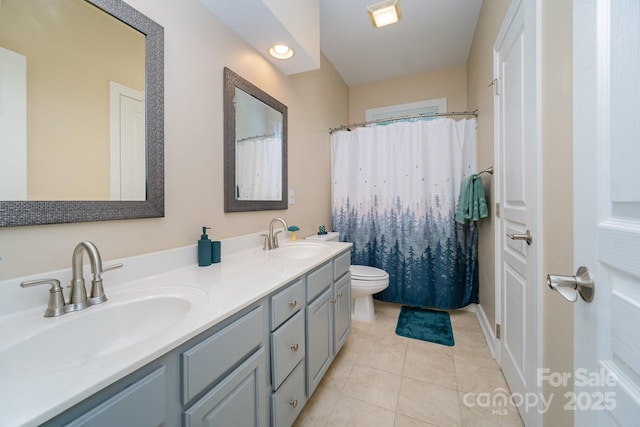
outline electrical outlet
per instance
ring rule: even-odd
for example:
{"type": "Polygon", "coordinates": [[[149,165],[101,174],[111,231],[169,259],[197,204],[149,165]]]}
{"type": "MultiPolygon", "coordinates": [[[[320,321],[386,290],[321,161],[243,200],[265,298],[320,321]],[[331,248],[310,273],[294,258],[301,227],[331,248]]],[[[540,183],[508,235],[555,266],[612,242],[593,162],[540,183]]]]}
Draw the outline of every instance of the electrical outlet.
{"type": "Polygon", "coordinates": [[[289,189],[288,192],[288,204],[290,205],[294,205],[295,203],[295,192],[293,189],[289,189]]]}

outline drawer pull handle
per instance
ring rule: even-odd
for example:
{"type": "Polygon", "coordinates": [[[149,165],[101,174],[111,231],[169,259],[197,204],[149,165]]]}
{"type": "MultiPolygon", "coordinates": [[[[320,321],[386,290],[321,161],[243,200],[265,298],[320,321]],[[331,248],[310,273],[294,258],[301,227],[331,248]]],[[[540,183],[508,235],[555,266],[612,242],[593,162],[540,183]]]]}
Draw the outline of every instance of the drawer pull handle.
{"type": "Polygon", "coordinates": [[[337,301],[337,299],[335,298],[331,299],[329,299],[329,302],[333,304],[335,304],[337,301]]]}
{"type": "Polygon", "coordinates": [[[338,295],[337,293],[337,297],[340,298],[343,296],[341,291],[338,295]]]}
{"type": "Polygon", "coordinates": [[[298,404],[298,400],[296,399],[291,399],[289,403],[294,409],[297,408],[298,404]]]}
{"type": "Polygon", "coordinates": [[[297,352],[299,348],[299,344],[297,342],[296,344],[292,344],[290,347],[292,351],[297,352]]]}
{"type": "Polygon", "coordinates": [[[293,301],[289,301],[289,305],[291,308],[295,308],[297,305],[297,300],[291,300],[293,301]]]}

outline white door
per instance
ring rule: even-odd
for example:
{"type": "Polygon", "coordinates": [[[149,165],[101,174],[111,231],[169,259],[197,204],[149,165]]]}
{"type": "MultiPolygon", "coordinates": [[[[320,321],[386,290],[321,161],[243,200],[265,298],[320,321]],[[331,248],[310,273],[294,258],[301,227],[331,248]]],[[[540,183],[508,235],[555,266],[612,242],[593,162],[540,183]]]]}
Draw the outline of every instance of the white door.
{"type": "Polygon", "coordinates": [[[577,298],[574,313],[574,394],[565,408],[575,411],[575,426],[631,426],[640,424],[640,122],[638,115],[640,108],[640,3],[636,0],[581,0],[574,2],[574,236],[574,262],[576,266],[587,266],[594,277],[595,295],[591,304],[577,298]]]}
{"type": "MultiPolygon", "coordinates": [[[[497,312],[496,319],[501,331],[497,344],[497,358],[512,393],[522,396],[538,395],[537,370],[540,360],[541,345],[539,341],[540,321],[539,311],[540,275],[538,264],[541,232],[539,224],[539,183],[537,109],[536,28],[536,0],[512,1],[494,46],[495,106],[495,130],[496,198],[500,205],[499,216],[496,220],[496,248],[497,312]]],[[[540,422],[538,407],[527,407],[527,401],[518,408],[525,425],[533,426],[540,422]]]]}
{"type": "Polygon", "coordinates": [[[142,201],[146,199],[146,184],[145,115],[144,96],[142,92],[114,82],[110,82],[110,176],[111,200],[142,201]]]}

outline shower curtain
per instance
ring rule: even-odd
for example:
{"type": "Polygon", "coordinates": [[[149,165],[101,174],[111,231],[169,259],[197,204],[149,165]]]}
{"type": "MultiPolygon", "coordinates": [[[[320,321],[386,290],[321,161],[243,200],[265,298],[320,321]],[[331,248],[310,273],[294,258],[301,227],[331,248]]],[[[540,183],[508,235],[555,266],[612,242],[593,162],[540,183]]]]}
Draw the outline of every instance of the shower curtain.
{"type": "Polygon", "coordinates": [[[282,196],[281,174],[282,166],[282,142],[280,137],[257,137],[239,141],[236,145],[236,197],[240,200],[280,200],[282,196]]]}
{"type": "Polygon", "coordinates": [[[463,179],[475,171],[476,119],[455,121],[449,117],[435,120],[396,123],[383,126],[363,127],[350,131],[339,131],[332,134],[333,163],[332,167],[333,229],[340,232],[341,241],[352,242],[352,264],[368,265],[383,269],[389,274],[390,282],[388,289],[374,296],[378,299],[415,306],[448,309],[459,308],[478,301],[477,227],[474,222],[459,224],[454,221],[456,205],[463,179]]]}

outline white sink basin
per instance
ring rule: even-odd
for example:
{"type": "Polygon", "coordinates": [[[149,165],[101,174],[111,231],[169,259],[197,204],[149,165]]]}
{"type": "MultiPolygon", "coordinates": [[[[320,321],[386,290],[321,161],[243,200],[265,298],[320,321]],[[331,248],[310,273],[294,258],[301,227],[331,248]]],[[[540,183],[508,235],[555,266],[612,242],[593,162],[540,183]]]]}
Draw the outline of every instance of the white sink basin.
{"type": "Polygon", "coordinates": [[[281,244],[278,248],[268,251],[268,256],[276,259],[295,260],[310,258],[323,255],[329,251],[328,246],[322,243],[314,243],[304,241],[306,242],[294,242],[281,244]]]}
{"type": "Polygon", "coordinates": [[[200,289],[183,286],[170,286],[166,287],[154,287],[132,291],[125,291],[108,296],[108,301],[81,311],[68,313],[56,318],[43,318],[41,312],[36,320],[33,315],[26,319],[6,325],[0,329],[0,379],[23,378],[44,375],[96,360],[141,342],[163,332],[184,318],[199,301],[207,299],[207,294],[200,289]]]}

